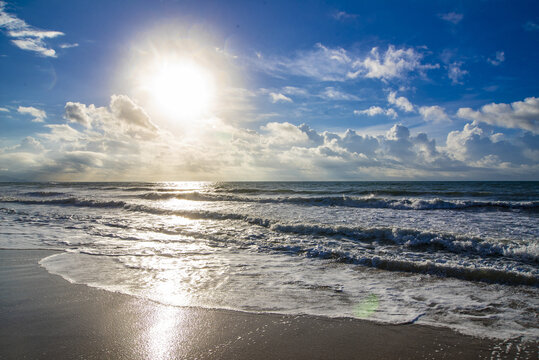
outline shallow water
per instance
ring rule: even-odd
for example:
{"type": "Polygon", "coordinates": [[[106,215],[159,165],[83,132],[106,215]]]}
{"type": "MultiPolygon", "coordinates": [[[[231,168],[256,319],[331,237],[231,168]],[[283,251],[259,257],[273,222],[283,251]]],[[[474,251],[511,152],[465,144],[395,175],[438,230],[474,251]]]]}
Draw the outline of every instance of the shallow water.
{"type": "Polygon", "coordinates": [[[139,296],[168,304],[282,313],[356,317],[391,323],[413,322],[449,327],[468,334],[500,338],[523,337],[538,340],[539,282],[539,182],[308,182],[210,183],[188,182],[184,183],[30,183],[0,185],[0,246],[6,248],[60,248],[66,251],[42,260],[41,264],[49,271],[74,282],[139,296]]]}

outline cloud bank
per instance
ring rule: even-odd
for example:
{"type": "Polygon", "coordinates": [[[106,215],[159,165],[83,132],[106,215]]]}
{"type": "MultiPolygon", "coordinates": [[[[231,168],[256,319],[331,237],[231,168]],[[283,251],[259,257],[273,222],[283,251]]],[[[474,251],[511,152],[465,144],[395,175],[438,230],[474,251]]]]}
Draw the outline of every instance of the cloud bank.
{"type": "MultiPolygon", "coordinates": [[[[34,136],[25,138],[17,145],[0,149],[0,178],[4,180],[250,180],[280,179],[285,180],[303,180],[444,179],[480,179],[501,178],[536,179],[539,174],[539,139],[536,122],[530,122],[538,108],[536,97],[509,104],[489,104],[476,111],[466,108],[459,110],[459,116],[466,116],[474,121],[448,134],[445,143],[439,144],[425,132],[412,133],[409,128],[401,124],[390,125],[385,133],[370,135],[351,129],[341,133],[326,130],[318,131],[306,124],[296,125],[289,122],[272,121],[252,130],[228,124],[218,119],[213,119],[194,125],[188,132],[173,135],[161,129],[151,120],[146,111],[125,95],[113,95],[108,106],[102,107],[74,102],[65,103],[65,123],[45,125],[45,131],[34,136]],[[481,123],[492,122],[517,125],[526,130],[510,137],[481,127],[481,123]],[[490,117],[500,106],[504,111],[497,117],[490,117]]],[[[446,121],[446,113],[440,106],[418,108],[420,115],[436,121],[446,121]]],[[[365,115],[387,114],[387,110],[376,106],[360,112],[365,115]]]]}

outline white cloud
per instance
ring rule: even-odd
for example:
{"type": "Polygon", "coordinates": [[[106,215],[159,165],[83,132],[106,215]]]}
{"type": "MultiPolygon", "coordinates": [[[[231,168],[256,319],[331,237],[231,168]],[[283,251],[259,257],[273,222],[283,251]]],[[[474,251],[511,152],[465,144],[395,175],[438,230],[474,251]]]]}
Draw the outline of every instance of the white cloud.
{"type": "Polygon", "coordinates": [[[394,109],[390,108],[386,110],[385,114],[390,117],[394,119],[396,119],[398,117],[397,113],[394,109]]]}
{"type": "Polygon", "coordinates": [[[488,58],[487,61],[491,64],[495,66],[497,66],[501,64],[501,63],[505,61],[505,53],[502,51],[497,51],[494,59],[488,58]]]}
{"type": "Polygon", "coordinates": [[[461,69],[462,64],[464,63],[460,61],[456,61],[448,65],[448,77],[452,80],[452,84],[462,84],[464,83],[460,81],[468,72],[467,70],[461,69]]]}
{"type": "Polygon", "coordinates": [[[453,131],[448,134],[446,144],[446,152],[453,158],[460,161],[465,162],[471,166],[478,167],[498,167],[504,164],[531,164],[530,159],[525,156],[524,151],[530,146],[518,142],[512,143],[503,139],[502,134],[494,134],[486,132],[478,126],[473,124],[466,124],[462,131],[453,131]]]}
{"type": "Polygon", "coordinates": [[[371,107],[365,110],[355,110],[354,113],[357,114],[364,114],[370,116],[374,116],[379,115],[385,113],[384,109],[378,106],[371,106],[371,107]]]}
{"type": "Polygon", "coordinates": [[[463,14],[452,12],[448,12],[450,13],[440,14],[439,13],[439,17],[444,20],[450,22],[454,24],[458,24],[463,18],[463,14]]]}
{"type": "MultiPolygon", "coordinates": [[[[66,123],[46,125],[42,133],[22,140],[19,145],[0,149],[0,169],[9,169],[1,173],[2,179],[71,180],[162,180],[166,178],[177,178],[197,180],[330,179],[396,179],[489,178],[500,175],[515,178],[536,178],[539,174],[539,136],[528,132],[522,135],[489,131],[481,128],[479,123],[466,124],[463,129],[451,132],[443,144],[439,145],[425,133],[415,133],[401,123],[386,127],[380,132],[370,135],[351,129],[341,133],[314,129],[305,124],[297,125],[287,122],[269,122],[256,130],[230,125],[218,119],[191,124],[188,133],[170,133],[156,128],[143,109],[126,96],[115,95],[108,106],[101,107],[73,102],[66,103],[66,123]],[[78,124],[74,126],[67,121],[78,124]]],[[[526,100],[511,107],[518,115],[532,114],[536,104],[526,100]]],[[[366,115],[387,115],[389,110],[374,106],[362,112],[366,115]]],[[[418,112],[436,114],[436,107],[420,107],[418,112]]]]}
{"type": "Polygon", "coordinates": [[[305,89],[292,86],[286,86],[282,88],[282,92],[287,95],[310,96],[307,90],[305,89]]]}
{"type": "Polygon", "coordinates": [[[274,103],[281,102],[292,102],[294,101],[290,98],[281,93],[270,92],[269,94],[272,102],[274,103]]]}
{"type": "Polygon", "coordinates": [[[356,78],[359,76],[363,76],[367,78],[374,78],[386,81],[390,79],[398,78],[402,78],[410,72],[415,71],[424,72],[424,70],[438,68],[440,65],[422,64],[421,61],[423,56],[412,48],[404,49],[397,49],[391,44],[382,56],[377,47],[372,48],[369,55],[362,60],[355,61],[353,65],[358,70],[347,75],[351,78],[356,78]]]}
{"type": "Polygon", "coordinates": [[[330,48],[318,43],[313,50],[299,52],[292,58],[272,58],[267,59],[261,56],[257,57],[256,62],[261,69],[273,74],[283,73],[308,77],[323,81],[345,81],[361,77],[379,79],[383,81],[394,79],[403,79],[411,72],[417,72],[422,75],[429,69],[439,68],[439,64],[422,64],[423,55],[412,48],[397,49],[394,45],[389,45],[387,50],[381,55],[377,47],[373,48],[366,56],[362,57],[348,51],[343,48],[330,48]]]}
{"type": "Polygon", "coordinates": [[[28,25],[25,25],[26,30],[14,30],[8,32],[9,36],[15,38],[35,38],[40,39],[53,38],[64,35],[64,33],[57,31],[50,31],[40,30],[34,29],[30,30],[28,25]]]}
{"type": "Polygon", "coordinates": [[[260,128],[268,134],[267,141],[273,145],[277,144],[284,145],[301,145],[307,143],[309,139],[308,135],[298,127],[294,125],[287,122],[281,123],[275,122],[271,122],[260,128]]]}
{"type": "Polygon", "coordinates": [[[414,110],[414,105],[406,98],[402,96],[398,97],[396,97],[396,92],[392,91],[389,94],[387,99],[389,103],[394,105],[398,108],[406,112],[413,112],[414,110]]]}
{"type": "Polygon", "coordinates": [[[9,112],[9,109],[2,107],[0,107],[0,112],[9,112]]]}
{"type": "Polygon", "coordinates": [[[38,109],[34,107],[27,107],[19,106],[17,110],[19,113],[24,114],[28,114],[34,117],[31,122],[43,122],[46,117],[46,112],[43,110],[38,109]]]}
{"type": "Polygon", "coordinates": [[[78,123],[87,128],[91,128],[102,131],[112,136],[116,134],[121,134],[140,139],[149,139],[157,136],[158,129],[144,109],[135,103],[127,95],[112,95],[110,103],[108,108],[102,107],[97,107],[93,104],[87,105],[75,102],[67,102],[65,106],[65,113],[64,118],[72,123],[78,123]]]}
{"type": "Polygon", "coordinates": [[[115,115],[116,118],[128,126],[132,126],[133,125],[148,130],[152,132],[157,130],[157,127],[154,125],[146,111],[135,103],[126,95],[112,95],[110,105],[111,112],[115,115]]]}
{"type": "Polygon", "coordinates": [[[257,57],[257,63],[262,69],[272,73],[284,73],[314,78],[323,81],[342,81],[346,80],[346,75],[351,65],[352,60],[350,58],[347,51],[342,48],[331,49],[319,43],[311,50],[298,52],[295,57],[289,58],[280,58],[266,59],[263,57],[257,57]]]}
{"type": "Polygon", "coordinates": [[[14,15],[10,14],[5,11],[6,3],[5,1],[0,1],[0,27],[8,31],[7,35],[12,38],[11,42],[16,46],[23,50],[32,51],[46,57],[56,57],[56,51],[48,46],[45,41],[47,39],[53,38],[64,35],[64,33],[59,31],[55,31],[41,30],[28,25],[25,21],[18,18],[14,15]]]}
{"type": "Polygon", "coordinates": [[[394,109],[384,109],[378,106],[371,106],[370,108],[363,110],[354,110],[354,114],[359,115],[365,115],[372,116],[381,115],[383,114],[394,119],[398,116],[394,109]]]}
{"type": "Polygon", "coordinates": [[[320,94],[319,96],[326,99],[333,100],[352,101],[356,101],[361,99],[353,94],[349,94],[341,91],[333,87],[326,87],[320,94]]]}
{"type": "Polygon", "coordinates": [[[436,105],[432,106],[423,106],[419,108],[419,112],[422,116],[424,120],[429,121],[436,123],[442,122],[450,120],[444,109],[445,108],[443,108],[439,106],[436,105]]]}
{"type": "Polygon", "coordinates": [[[70,122],[78,123],[86,127],[91,127],[92,120],[89,114],[95,112],[95,106],[91,104],[88,108],[86,105],[76,102],[67,102],[65,106],[65,113],[64,118],[70,122]]]}
{"type": "Polygon", "coordinates": [[[477,123],[482,122],[492,125],[507,128],[516,128],[530,131],[534,133],[539,133],[539,98],[534,97],[530,97],[522,101],[517,101],[510,104],[500,103],[499,104],[493,103],[485,105],[479,110],[475,111],[470,108],[460,108],[457,113],[458,117],[471,120],[477,123]]]}
{"type": "Polygon", "coordinates": [[[358,15],[345,12],[346,11],[336,11],[331,14],[331,16],[335,19],[341,21],[354,19],[358,17],[358,15]]]}
{"type": "Polygon", "coordinates": [[[60,48],[64,49],[77,47],[80,45],[77,43],[63,43],[65,44],[60,44],[60,48]]]}
{"type": "Polygon", "coordinates": [[[29,152],[36,151],[40,151],[44,149],[44,148],[40,142],[36,139],[30,136],[28,136],[22,140],[20,145],[19,145],[17,150],[24,151],[31,151],[29,152]]]}
{"type": "Polygon", "coordinates": [[[50,49],[43,45],[43,42],[38,39],[27,38],[25,39],[17,39],[13,40],[11,42],[21,49],[31,51],[37,52],[44,56],[49,57],[56,57],[56,53],[54,49],[50,49]]]}

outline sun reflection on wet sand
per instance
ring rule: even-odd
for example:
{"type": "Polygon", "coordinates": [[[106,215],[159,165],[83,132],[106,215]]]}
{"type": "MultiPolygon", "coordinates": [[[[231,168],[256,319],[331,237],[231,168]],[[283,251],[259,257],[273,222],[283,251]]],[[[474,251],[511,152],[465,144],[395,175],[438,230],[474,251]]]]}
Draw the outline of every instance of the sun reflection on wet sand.
{"type": "Polygon", "coordinates": [[[176,311],[174,308],[170,308],[160,308],[155,314],[152,320],[154,322],[150,326],[147,333],[149,358],[154,359],[166,359],[171,358],[174,346],[174,340],[177,340],[178,336],[177,332],[181,327],[177,325],[176,311]]]}
{"type": "Polygon", "coordinates": [[[193,338],[191,333],[193,329],[193,313],[185,308],[179,307],[161,305],[154,308],[146,317],[144,323],[144,329],[140,335],[140,342],[145,345],[143,350],[145,358],[154,360],[169,359],[180,357],[190,350],[187,349],[192,345],[193,338]]]}

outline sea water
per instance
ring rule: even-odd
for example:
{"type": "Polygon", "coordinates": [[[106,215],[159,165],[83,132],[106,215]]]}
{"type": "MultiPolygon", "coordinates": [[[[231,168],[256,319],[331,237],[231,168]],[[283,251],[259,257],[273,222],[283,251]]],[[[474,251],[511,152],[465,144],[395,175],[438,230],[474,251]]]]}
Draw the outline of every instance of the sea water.
{"type": "Polygon", "coordinates": [[[501,339],[518,338],[537,341],[539,337],[539,182],[168,182],[160,183],[0,183],[0,248],[49,248],[61,251],[40,261],[45,269],[72,282],[137,296],[172,305],[231,309],[244,311],[360,318],[378,322],[398,324],[416,323],[448,327],[466,334],[501,339]]]}

